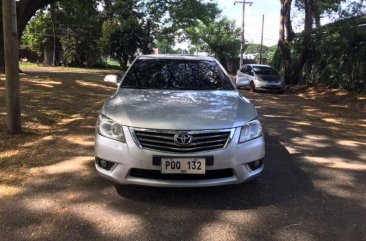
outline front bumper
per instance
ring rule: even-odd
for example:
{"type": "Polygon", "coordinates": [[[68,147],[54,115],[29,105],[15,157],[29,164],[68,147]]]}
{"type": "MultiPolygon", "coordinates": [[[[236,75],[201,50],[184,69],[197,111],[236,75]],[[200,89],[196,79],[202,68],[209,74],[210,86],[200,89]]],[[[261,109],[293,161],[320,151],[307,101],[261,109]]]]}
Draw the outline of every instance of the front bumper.
{"type": "Polygon", "coordinates": [[[240,133],[240,127],[235,129],[235,133],[231,142],[226,149],[185,154],[175,153],[168,153],[142,149],[137,146],[130,133],[128,127],[124,127],[124,131],[126,139],[126,143],[122,143],[102,136],[97,133],[95,141],[95,154],[98,159],[102,159],[114,163],[110,170],[106,170],[102,168],[96,163],[96,169],[101,176],[119,184],[130,184],[163,187],[203,187],[236,184],[255,178],[263,171],[263,165],[254,170],[248,164],[257,160],[263,160],[265,153],[265,145],[263,136],[251,141],[237,145],[240,133]],[[136,170],[141,171],[137,173],[149,172],[160,173],[161,167],[153,163],[153,156],[190,157],[202,157],[213,156],[213,164],[206,166],[207,174],[217,172],[224,170],[231,170],[233,175],[221,177],[221,176],[216,177],[211,175],[206,178],[195,179],[195,178],[174,179],[160,178],[156,175],[143,176],[134,174],[136,170]]]}
{"type": "Polygon", "coordinates": [[[272,91],[283,91],[285,87],[284,82],[273,83],[262,81],[255,81],[255,85],[257,90],[272,91]]]}

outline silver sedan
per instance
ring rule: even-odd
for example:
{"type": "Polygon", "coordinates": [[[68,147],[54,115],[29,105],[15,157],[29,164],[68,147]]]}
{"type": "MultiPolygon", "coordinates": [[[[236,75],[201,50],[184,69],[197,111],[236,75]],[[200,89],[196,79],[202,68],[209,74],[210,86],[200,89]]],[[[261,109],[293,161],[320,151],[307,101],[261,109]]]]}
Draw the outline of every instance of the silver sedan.
{"type": "MultiPolygon", "coordinates": [[[[120,184],[130,184],[167,187],[197,187],[236,184],[255,178],[262,172],[264,164],[265,144],[261,124],[254,106],[236,90],[224,69],[213,57],[194,57],[155,55],[139,57],[132,65],[118,85],[117,92],[106,101],[97,119],[95,145],[96,169],[101,176],[120,184]]],[[[117,83],[117,76],[108,76],[105,81],[117,83]]]]}

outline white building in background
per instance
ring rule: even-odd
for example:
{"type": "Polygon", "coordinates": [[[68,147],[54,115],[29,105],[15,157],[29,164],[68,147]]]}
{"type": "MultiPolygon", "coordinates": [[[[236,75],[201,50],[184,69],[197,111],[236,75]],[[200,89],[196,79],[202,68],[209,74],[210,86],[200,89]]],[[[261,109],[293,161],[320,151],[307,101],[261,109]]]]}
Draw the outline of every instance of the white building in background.
{"type": "Polygon", "coordinates": [[[256,54],[245,54],[243,55],[244,59],[251,60],[255,60],[259,55],[259,53],[254,53],[256,54]]]}
{"type": "Polygon", "coordinates": [[[209,56],[209,53],[205,52],[195,52],[194,55],[199,56],[207,56],[205,57],[209,56]]]}

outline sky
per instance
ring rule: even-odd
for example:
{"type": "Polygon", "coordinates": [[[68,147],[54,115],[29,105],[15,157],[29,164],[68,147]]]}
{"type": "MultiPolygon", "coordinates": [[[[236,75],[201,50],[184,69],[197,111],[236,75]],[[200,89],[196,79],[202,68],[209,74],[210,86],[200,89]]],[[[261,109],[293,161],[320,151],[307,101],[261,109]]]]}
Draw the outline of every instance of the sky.
{"type": "MultiPolygon", "coordinates": [[[[268,46],[272,46],[277,44],[279,35],[279,27],[280,5],[280,1],[276,0],[245,0],[247,1],[251,1],[254,3],[252,5],[246,4],[245,19],[245,36],[246,42],[253,43],[260,43],[261,37],[262,15],[265,14],[264,31],[264,37],[263,41],[264,45],[268,46]]],[[[242,18],[242,5],[240,4],[234,5],[235,0],[217,0],[218,5],[222,10],[222,16],[227,16],[230,20],[235,20],[238,27],[241,28],[242,18]]],[[[184,42],[182,43],[177,43],[175,47],[179,48],[188,49],[188,44],[184,42]]]]}
{"type": "MultiPolygon", "coordinates": [[[[264,31],[264,45],[271,46],[277,44],[279,33],[280,1],[276,0],[248,0],[254,3],[252,5],[246,4],[245,19],[245,37],[247,41],[254,43],[260,43],[261,35],[262,15],[265,14],[264,31]]],[[[223,9],[222,15],[226,16],[231,19],[236,21],[237,26],[241,28],[242,18],[242,5],[238,4],[234,6],[234,0],[218,0],[218,3],[221,9],[223,9]]]]}

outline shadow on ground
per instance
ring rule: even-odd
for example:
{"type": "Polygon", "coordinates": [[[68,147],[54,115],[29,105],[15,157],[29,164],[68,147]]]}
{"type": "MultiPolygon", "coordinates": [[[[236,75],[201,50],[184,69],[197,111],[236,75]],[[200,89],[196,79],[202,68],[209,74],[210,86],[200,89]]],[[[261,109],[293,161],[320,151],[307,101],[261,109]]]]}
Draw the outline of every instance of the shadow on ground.
{"type": "Polygon", "coordinates": [[[233,210],[250,209],[262,206],[278,204],[289,202],[296,197],[302,197],[307,195],[313,191],[312,182],[302,170],[298,166],[293,158],[281,144],[272,137],[267,136],[267,156],[265,164],[265,172],[260,178],[250,182],[239,185],[203,188],[158,188],[135,186],[116,186],[116,189],[121,196],[128,199],[141,202],[147,202],[158,205],[167,205],[176,208],[197,208],[219,210],[233,210]]]}

